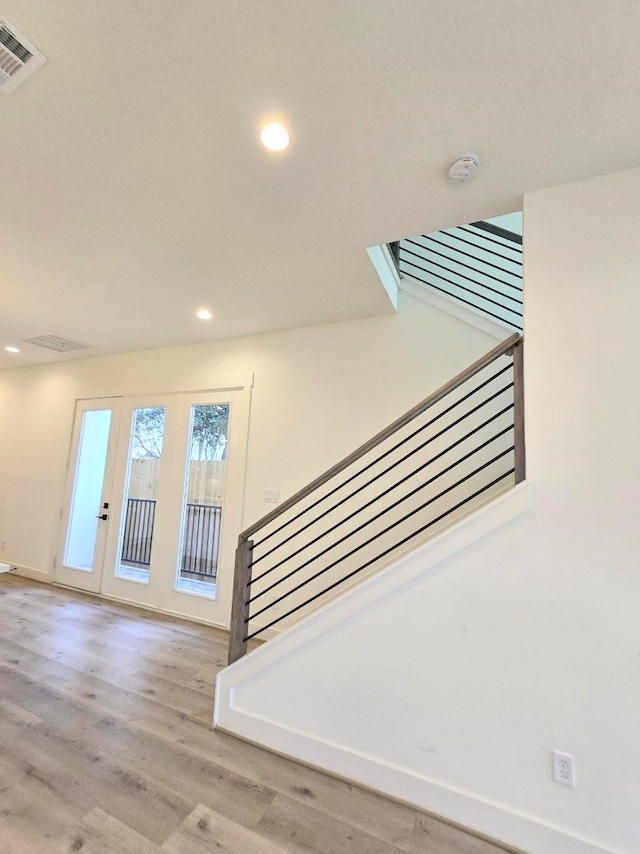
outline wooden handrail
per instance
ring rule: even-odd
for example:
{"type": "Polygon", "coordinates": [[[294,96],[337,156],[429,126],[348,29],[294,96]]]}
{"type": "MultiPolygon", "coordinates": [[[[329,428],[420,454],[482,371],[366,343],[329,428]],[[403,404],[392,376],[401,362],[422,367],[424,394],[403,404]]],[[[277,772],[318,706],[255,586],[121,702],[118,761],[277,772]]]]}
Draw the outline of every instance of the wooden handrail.
{"type": "Polygon", "coordinates": [[[448,394],[499,357],[515,347],[521,339],[520,333],[514,333],[509,337],[407,412],[357,449],[263,517],[240,534],[240,541],[246,541],[258,531],[338,474],[443,398],[448,394]]]}

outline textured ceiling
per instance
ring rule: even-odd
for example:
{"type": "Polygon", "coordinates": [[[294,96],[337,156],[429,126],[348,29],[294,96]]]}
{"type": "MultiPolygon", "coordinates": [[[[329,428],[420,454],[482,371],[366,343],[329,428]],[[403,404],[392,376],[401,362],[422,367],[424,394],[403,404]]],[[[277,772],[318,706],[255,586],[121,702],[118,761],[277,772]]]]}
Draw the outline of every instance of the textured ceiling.
{"type": "Polygon", "coordinates": [[[114,0],[0,1],[0,12],[47,56],[48,63],[11,96],[0,96],[0,346],[49,332],[83,341],[99,349],[61,356],[28,346],[14,358],[0,351],[0,367],[235,336],[375,314],[392,310],[364,250],[369,245],[519,209],[523,192],[640,164],[640,4],[625,0],[366,0],[114,0]],[[289,125],[293,142],[287,155],[271,156],[256,141],[260,119],[280,115],[289,125]],[[480,154],[481,171],[473,185],[452,186],[445,177],[449,161],[468,150],[480,154]],[[195,320],[194,309],[210,304],[216,319],[208,324],[195,320]]]}

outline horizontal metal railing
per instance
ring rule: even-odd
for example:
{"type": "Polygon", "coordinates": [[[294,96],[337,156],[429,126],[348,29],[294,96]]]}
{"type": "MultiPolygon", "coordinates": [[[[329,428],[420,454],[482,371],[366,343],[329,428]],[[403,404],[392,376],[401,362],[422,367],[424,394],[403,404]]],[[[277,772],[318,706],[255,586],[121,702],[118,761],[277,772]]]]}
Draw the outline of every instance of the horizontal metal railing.
{"type": "Polygon", "coordinates": [[[395,256],[400,273],[459,302],[492,320],[497,320],[519,331],[523,330],[522,241],[521,236],[487,222],[482,221],[400,241],[395,256]]]}
{"type": "Polygon", "coordinates": [[[381,566],[426,535],[435,533],[524,477],[524,431],[522,387],[522,339],[516,333],[418,405],[240,535],[236,557],[229,657],[230,663],[245,654],[248,641],[330,595],[361,574],[381,566]]]}
{"type": "MultiPolygon", "coordinates": [[[[214,580],[216,578],[222,508],[218,506],[187,503],[185,510],[180,571],[183,575],[214,580]]],[[[127,500],[127,506],[121,553],[121,562],[130,565],[145,567],[150,566],[155,518],[156,501],[152,499],[131,499],[127,500]]]]}

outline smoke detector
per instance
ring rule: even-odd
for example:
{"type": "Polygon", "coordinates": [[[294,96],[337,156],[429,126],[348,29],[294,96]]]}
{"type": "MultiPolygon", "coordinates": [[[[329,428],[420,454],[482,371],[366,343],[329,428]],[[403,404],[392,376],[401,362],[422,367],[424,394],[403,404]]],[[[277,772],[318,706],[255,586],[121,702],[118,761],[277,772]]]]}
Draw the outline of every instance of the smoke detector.
{"type": "Polygon", "coordinates": [[[4,94],[10,94],[32,74],[46,62],[46,57],[39,51],[8,22],[0,16],[0,91],[4,94]]]}
{"type": "Polygon", "coordinates": [[[479,159],[477,155],[472,154],[468,154],[460,157],[453,162],[450,166],[448,172],[449,179],[453,182],[458,183],[466,182],[474,178],[477,173],[479,166],[479,159]]]}

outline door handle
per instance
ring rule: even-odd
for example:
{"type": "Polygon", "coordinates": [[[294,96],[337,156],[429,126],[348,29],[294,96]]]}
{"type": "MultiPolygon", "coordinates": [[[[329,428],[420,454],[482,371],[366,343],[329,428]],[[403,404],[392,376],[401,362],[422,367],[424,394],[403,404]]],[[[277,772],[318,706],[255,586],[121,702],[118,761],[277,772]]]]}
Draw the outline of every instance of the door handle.
{"type": "Polygon", "coordinates": [[[107,520],[108,519],[108,515],[106,514],[107,513],[96,516],[95,518],[103,520],[107,520]]]}

